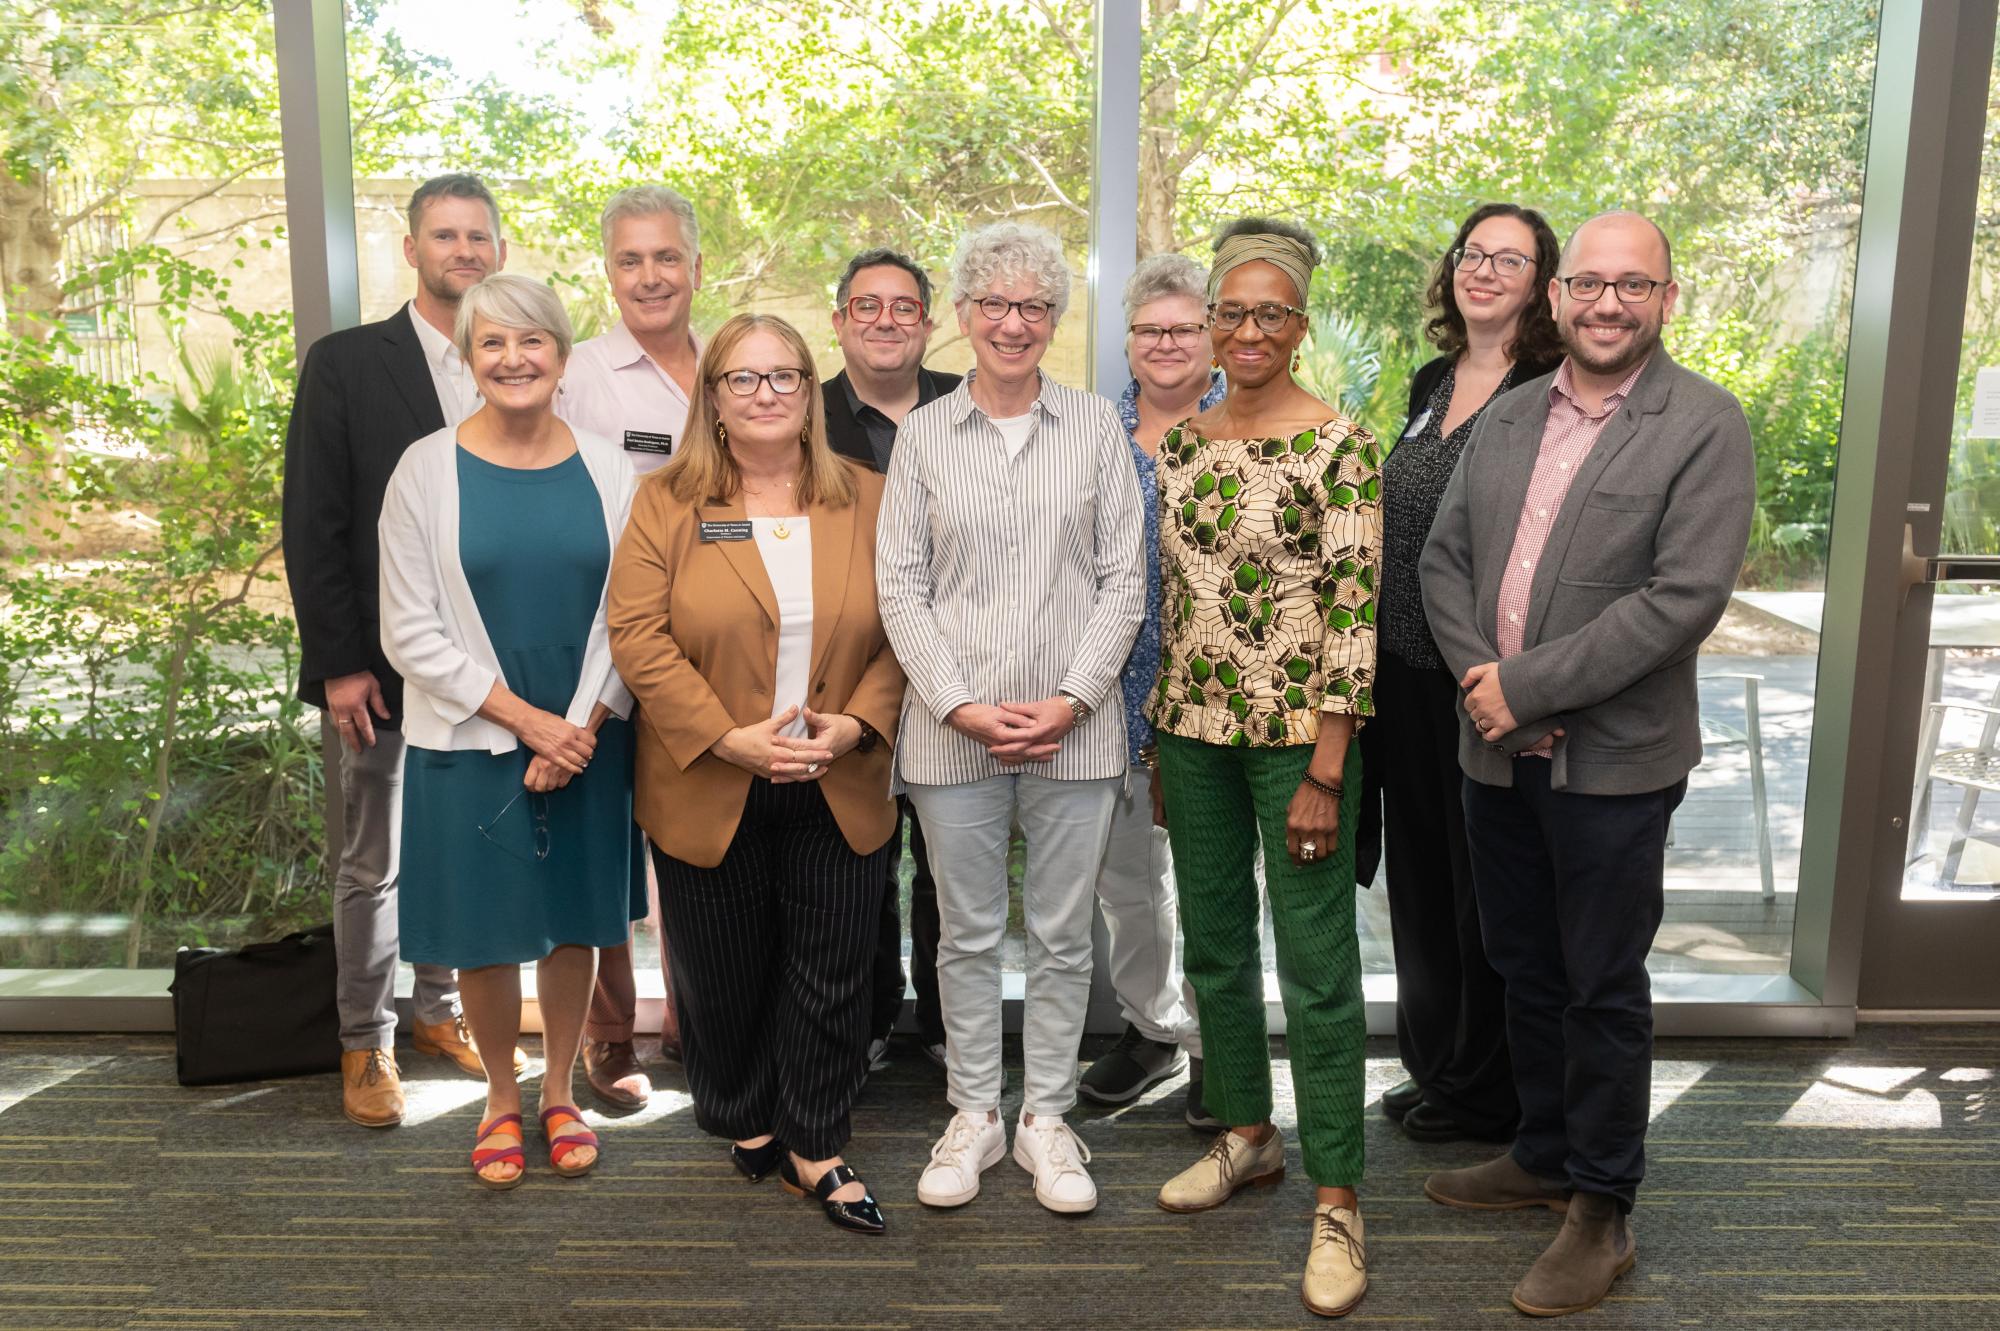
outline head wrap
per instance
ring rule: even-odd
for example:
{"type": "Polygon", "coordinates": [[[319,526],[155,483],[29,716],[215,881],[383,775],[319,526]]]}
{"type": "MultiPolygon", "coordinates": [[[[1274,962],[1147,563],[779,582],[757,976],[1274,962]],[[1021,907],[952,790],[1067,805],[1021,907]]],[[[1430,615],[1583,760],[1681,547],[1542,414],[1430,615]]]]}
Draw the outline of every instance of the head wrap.
{"type": "Polygon", "coordinates": [[[1218,245],[1208,280],[1208,299],[1212,303],[1216,300],[1223,280],[1229,272],[1247,262],[1265,261],[1279,268],[1295,284],[1299,306],[1305,305],[1312,271],[1317,264],[1307,246],[1292,237],[1276,233],[1248,233],[1229,236],[1218,245]]]}

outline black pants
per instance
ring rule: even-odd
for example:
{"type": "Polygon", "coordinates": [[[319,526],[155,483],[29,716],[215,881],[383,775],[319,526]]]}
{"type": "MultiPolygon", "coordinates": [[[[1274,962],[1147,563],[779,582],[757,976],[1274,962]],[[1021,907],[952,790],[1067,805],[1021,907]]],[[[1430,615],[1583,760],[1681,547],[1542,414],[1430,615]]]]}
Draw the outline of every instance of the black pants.
{"type": "MultiPolygon", "coordinates": [[[[921,825],[906,798],[898,798],[900,817],[907,821],[913,869],[910,930],[912,947],[909,980],[916,992],[915,1018],[920,1038],[925,1045],[945,1042],[936,972],[936,959],[940,930],[935,880],[931,872],[921,825]]],[[[886,866],[887,887],[880,912],[874,973],[871,1037],[886,1037],[897,1020],[905,994],[906,977],[902,966],[899,900],[902,831],[900,821],[886,866]]]]}
{"type": "Polygon", "coordinates": [[[1448,670],[1414,668],[1389,652],[1378,656],[1375,690],[1376,716],[1364,727],[1364,764],[1380,775],[1384,794],[1383,837],[1388,873],[1388,898],[1397,980],[1397,1036],[1402,1063],[1424,1092],[1424,1099],[1471,1133],[1505,1139],[1520,1119],[1504,1017],[1505,987],[1488,960],[1482,938],[1466,832],[1457,752],[1460,693],[1448,670]]]}
{"type": "Polygon", "coordinates": [[[824,1159],[839,1153],[849,1138],[849,1108],[861,1081],[868,1026],[874,936],[890,845],[864,856],[852,852],[815,784],[772,784],[753,779],[741,824],[719,866],[701,869],[654,850],[665,930],[682,1027],[684,1065],[699,1127],[736,1140],[772,1133],[806,1159],[824,1159]]]}
{"type": "Polygon", "coordinates": [[[1653,1021],[1646,959],[1663,915],[1663,867],[1669,819],[1686,791],[1685,779],[1664,790],[1628,796],[1585,795],[1552,789],[1549,760],[1515,759],[1511,789],[1464,780],[1463,799],[1479,911],[1488,956],[1506,984],[1507,1025],[1522,1117],[1512,1154],[1522,1167],[1543,1178],[1566,1178],[1577,1191],[1612,1195],[1629,1211],[1644,1173],[1644,1140],[1649,1119],[1653,1021]]]}

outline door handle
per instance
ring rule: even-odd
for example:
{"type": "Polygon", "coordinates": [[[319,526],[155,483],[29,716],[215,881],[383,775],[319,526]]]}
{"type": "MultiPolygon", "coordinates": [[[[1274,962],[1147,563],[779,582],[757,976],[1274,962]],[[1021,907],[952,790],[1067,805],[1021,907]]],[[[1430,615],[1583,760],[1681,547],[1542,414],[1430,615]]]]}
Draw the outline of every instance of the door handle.
{"type": "Polygon", "coordinates": [[[1916,586],[1948,582],[1975,584],[2000,584],[2000,556],[1945,554],[1926,556],[1915,553],[1913,527],[1905,524],[1899,580],[1900,598],[1906,602],[1909,591],[1916,586]]]}

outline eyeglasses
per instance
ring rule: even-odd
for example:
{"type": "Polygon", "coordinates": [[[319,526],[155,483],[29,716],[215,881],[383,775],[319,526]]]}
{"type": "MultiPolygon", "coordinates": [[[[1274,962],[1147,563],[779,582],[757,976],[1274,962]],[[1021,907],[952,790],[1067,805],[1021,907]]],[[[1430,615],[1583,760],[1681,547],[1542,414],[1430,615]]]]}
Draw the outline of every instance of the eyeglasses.
{"type": "Polygon", "coordinates": [[[1515,251],[1488,252],[1468,245],[1452,250],[1450,257],[1455,267],[1460,271],[1474,272],[1490,260],[1495,272],[1504,276],[1519,276],[1535,261],[1515,251]]]}
{"type": "Polygon", "coordinates": [[[858,322],[873,323],[881,317],[885,305],[894,324],[910,327],[920,322],[926,313],[923,303],[913,298],[899,297],[886,302],[875,296],[859,296],[848,299],[845,312],[858,322]]]}
{"type": "Polygon", "coordinates": [[[1127,330],[1134,338],[1137,345],[1142,348],[1156,346],[1164,339],[1170,339],[1175,344],[1182,347],[1195,347],[1198,343],[1207,325],[1196,323],[1182,323],[1168,327],[1140,324],[1130,325],[1127,330]]]}
{"type": "Polygon", "coordinates": [[[545,861],[550,853],[549,809],[547,795],[541,792],[529,792],[524,785],[493,817],[477,825],[480,835],[511,856],[527,862],[529,858],[519,850],[494,836],[493,831],[523,794],[529,795],[529,807],[533,822],[533,862],[545,861]]]}
{"type": "Polygon", "coordinates": [[[1018,311],[1022,319],[1029,323],[1040,323],[1050,316],[1054,308],[1051,302],[1038,299],[1010,301],[998,296],[989,296],[974,302],[982,314],[990,321],[997,323],[1005,319],[1011,311],[1018,311]]]}
{"type": "Polygon", "coordinates": [[[798,392],[807,377],[806,371],[794,368],[782,368],[768,372],[758,372],[746,369],[730,371],[717,376],[712,382],[726,385],[732,394],[739,397],[754,395],[761,383],[768,382],[773,392],[780,395],[790,395],[798,392]]]}
{"type": "Polygon", "coordinates": [[[1251,308],[1235,303],[1208,305],[1214,327],[1224,332],[1231,332],[1240,327],[1246,317],[1252,318],[1258,329],[1267,334],[1275,334],[1281,331],[1292,316],[1305,316],[1306,310],[1275,302],[1263,302],[1251,308]]]}
{"type": "Polygon", "coordinates": [[[1557,277],[1573,299],[1585,302],[1594,302],[1600,299],[1607,286],[1614,288],[1618,301],[1624,304],[1636,304],[1648,301],[1656,289],[1666,286],[1668,282],[1636,277],[1624,277],[1608,283],[1605,279],[1595,276],[1557,277]]]}

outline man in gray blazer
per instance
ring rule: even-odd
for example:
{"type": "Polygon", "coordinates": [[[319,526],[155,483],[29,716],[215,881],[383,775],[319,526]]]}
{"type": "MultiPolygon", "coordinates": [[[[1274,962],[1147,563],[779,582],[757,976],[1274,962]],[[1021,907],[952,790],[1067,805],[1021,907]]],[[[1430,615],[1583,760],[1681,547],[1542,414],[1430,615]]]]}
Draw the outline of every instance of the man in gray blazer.
{"type": "Polygon", "coordinates": [[[1450,483],[1420,564],[1427,612],[1442,654],[1465,691],[1459,750],[1475,890],[1486,949],[1507,990],[1507,1027],[1523,1118],[1512,1151],[1489,1164],[1431,1175],[1425,1190],[1436,1202],[1477,1210],[1546,1206],[1567,1215],[1562,1231],[1512,1291],[1518,1309],[1539,1316],[1594,1307],[1636,1258],[1628,1216],[1643,1174],[1653,1026],[1646,959],[1663,913],[1663,858],[1669,820],[1701,755],[1695,658],[1726,606],[1745,553],[1756,489],[1752,443],[1744,414],[1731,394],[1675,363],[1658,344],[1677,297],[1666,235],[1637,213],[1594,217],[1573,235],[1548,289],[1568,355],[1556,372],[1514,389],[1484,413],[1450,483]]]}

